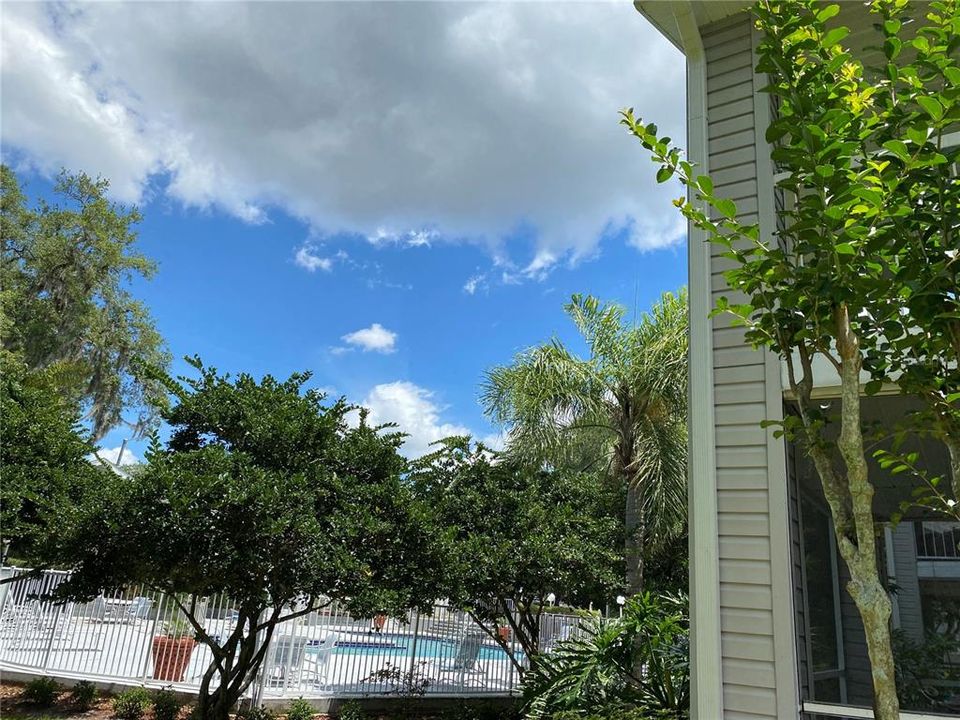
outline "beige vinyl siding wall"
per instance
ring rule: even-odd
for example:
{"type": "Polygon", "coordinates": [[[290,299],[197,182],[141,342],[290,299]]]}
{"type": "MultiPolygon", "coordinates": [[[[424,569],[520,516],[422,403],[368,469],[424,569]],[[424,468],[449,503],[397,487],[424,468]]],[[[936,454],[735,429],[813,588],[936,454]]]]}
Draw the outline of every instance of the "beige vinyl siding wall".
{"type": "Polygon", "coordinates": [[[902,522],[893,531],[894,563],[898,590],[897,597],[897,604],[900,626],[909,638],[916,642],[921,642],[924,636],[923,619],[916,554],[917,552],[914,525],[910,522],[902,522]]]}
{"type": "MultiPolygon", "coordinates": [[[[724,717],[731,720],[751,720],[782,717],[783,707],[795,707],[796,698],[777,698],[777,683],[784,680],[775,663],[774,576],[771,536],[771,478],[783,483],[785,468],[770,468],[778,462],[770,451],[768,433],[759,423],[770,416],[771,396],[779,404],[782,389],[770,386],[770,358],[745,344],[742,329],[730,327],[728,318],[713,319],[716,467],[718,523],[722,670],[724,717]]],[[[757,158],[756,102],[767,102],[766,95],[755,96],[752,29],[748,16],[742,15],[700,29],[707,61],[707,106],[709,169],[718,193],[736,201],[741,221],[757,222],[762,192],[758,192],[757,176],[765,166],[757,158]]],[[[722,274],[731,264],[713,249],[711,280],[714,300],[721,295],[739,301],[726,287],[722,274]]],[[[785,536],[783,565],[789,566],[789,527],[779,529],[785,536]]]]}

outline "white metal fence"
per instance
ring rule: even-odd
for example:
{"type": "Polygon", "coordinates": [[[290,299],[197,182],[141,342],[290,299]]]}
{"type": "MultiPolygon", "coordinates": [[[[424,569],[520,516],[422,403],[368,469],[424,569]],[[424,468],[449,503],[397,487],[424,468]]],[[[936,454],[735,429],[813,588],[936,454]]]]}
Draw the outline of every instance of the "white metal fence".
{"type": "MultiPolygon", "coordinates": [[[[274,633],[261,673],[249,692],[260,698],[354,696],[411,693],[455,695],[510,694],[517,690],[520,677],[507,655],[467,614],[439,602],[430,613],[408,612],[405,618],[357,618],[336,604],[280,624],[274,633]]],[[[161,594],[138,588],[101,596],[88,603],[55,603],[38,599],[67,577],[64,573],[48,572],[39,577],[0,586],[0,664],[45,673],[149,684],[171,685],[182,690],[196,689],[211,659],[209,647],[192,642],[192,630],[176,641],[174,627],[181,616],[175,605],[161,594]]],[[[227,597],[206,598],[197,612],[210,636],[225,637],[236,627],[237,614],[227,597]]],[[[549,651],[557,642],[579,632],[579,617],[546,612],[542,617],[540,647],[549,651]]],[[[4,567],[4,576],[20,571],[4,567]]],[[[512,646],[521,659],[520,647],[512,646]]]]}

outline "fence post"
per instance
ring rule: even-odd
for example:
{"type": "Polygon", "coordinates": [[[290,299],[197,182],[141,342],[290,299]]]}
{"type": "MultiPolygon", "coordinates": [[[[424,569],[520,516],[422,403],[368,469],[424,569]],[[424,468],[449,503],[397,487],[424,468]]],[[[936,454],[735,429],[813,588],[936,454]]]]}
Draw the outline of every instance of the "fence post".
{"type": "Polygon", "coordinates": [[[142,676],[142,682],[146,684],[148,669],[152,653],[152,649],[153,639],[156,635],[156,629],[163,612],[166,599],[166,595],[161,594],[157,608],[156,616],[152,620],[149,633],[147,635],[145,646],[145,652],[143,661],[142,676]]]}
{"type": "Polygon", "coordinates": [[[49,665],[56,636],[57,626],[59,622],[62,611],[62,605],[56,605],[52,624],[51,626],[49,639],[42,664],[43,670],[45,672],[49,669],[49,665]]]}
{"type": "MultiPolygon", "coordinates": [[[[416,663],[418,639],[420,620],[420,615],[419,610],[413,609],[414,619],[414,623],[411,650],[410,663],[410,682],[412,687],[414,682],[416,682],[418,677],[416,663]]],[[[424,691],[426,692],[430,689],[425,686],[424,691]]]]}
{"type": "MultiPolygon", "coordinates": [[[[259,671],[260,675],[259,680],[252,683],[251,703],[252,708],[257,708],[262,704],[267,678],[268,667],[270,660],[270,646],[273,642],[278,626],[274,626],[274,633],[271,637],[264,652],[263,660],[259,671]]],[[[269,611],[265,611],[261,616],[262,617],[269,611]]],[[[258,618],[258,623],[262,621],[258,618]]],[[[286,682],[286,678],[284,678],[284,683],[286,682]]],[[[260,632],[266,632],[265,630],[260,632]]]]}

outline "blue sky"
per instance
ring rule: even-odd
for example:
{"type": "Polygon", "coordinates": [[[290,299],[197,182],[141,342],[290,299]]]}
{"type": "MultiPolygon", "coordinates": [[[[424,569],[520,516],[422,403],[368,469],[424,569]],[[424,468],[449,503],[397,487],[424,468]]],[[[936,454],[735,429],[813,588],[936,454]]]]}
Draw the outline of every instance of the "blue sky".
{"type": "MultiPolygon", "coordinates": [[[[378,420],[398,420],[412,433],[411,454],[446,432],[467,430],[481,437],[493,434],[476,400],[483,370],[550,336],[576,341],[561,308],[572,292],[587,292],[640,310],[686,281],[683,230],[668,199],[678,190],[657,187],[641,150],[617,124],[617,109],[630,104],[679,137],[683,121],[682,60],[628,5],[302,4],[291,5],[3,6],[3,151],[35,196],[49,192],[49,179],[60,166],[110,177],[116,200],[139,203],[146,218],[140,228],[140,249],[160,264],[156,278],[136,285],[176,358],[196,353],[223,370],[276,374],[312,369],[315,384],[371,406],[378,420]],[[142,22],[157,32],[129,32],[142,22]]],[[[105,438],[106,449],[120,445],[122,431],[105,438]]]]}

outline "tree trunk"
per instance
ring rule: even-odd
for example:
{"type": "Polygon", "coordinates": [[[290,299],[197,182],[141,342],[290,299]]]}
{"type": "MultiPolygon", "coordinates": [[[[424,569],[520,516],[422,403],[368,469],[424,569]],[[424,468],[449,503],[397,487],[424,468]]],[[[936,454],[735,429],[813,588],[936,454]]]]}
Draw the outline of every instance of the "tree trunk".
{"type": "Polygon", "coordinates": [[[634,480],[627,483],[625,518],[625,543],[626,587],[627,595],[632,596],[643,591],[643,541],[644,525],[642,515],[642,502],[640,489],[638,483],[634,480]]]}
{"type": "Polygon", "coordinates": [[[856,605],[863,622],[871,668],[874,694],[873,708],[875,720],[897,720],[899,716],[899,703],[896,687],[894,661],[892,651],[890,630],[891,602],[886,590],[879,581],[874,559],[874,568],[870,570],[869,563],[848,564],[852,576],[847,588],[856,605]]]}
{"type": "Polygon", "coordinates": [[[958,519],[960,519],[960,438],[955,437],[953,434],[946,433],[944,437],[944,442],[948,449],[950,461],[950,473],[949,482],[947,486],[951,495],[951,498],[959,503],[953,506],[953,511],[958,514],[958,519]]]}
{"type": "Polygon", "coordinates": [[[876,720],[898,720],[899,712],[890,631],[891,601],[880,580],[876,545],[877,529],[873,513],[874,488],[870,481],[861,421],[860,373],[862,362],[859,340],[851,325],[848,308],[840,305],[835,312],[837,331],[837,349],[840,355],[841,397],[841,428],[837,445],[846,468],[846,481],[850,507],[848,523],[834,525],[841,551],[852,576],[847,588],[857,607],[863,622],[871,665],[874,694],[874,716],[876,720]]]}

